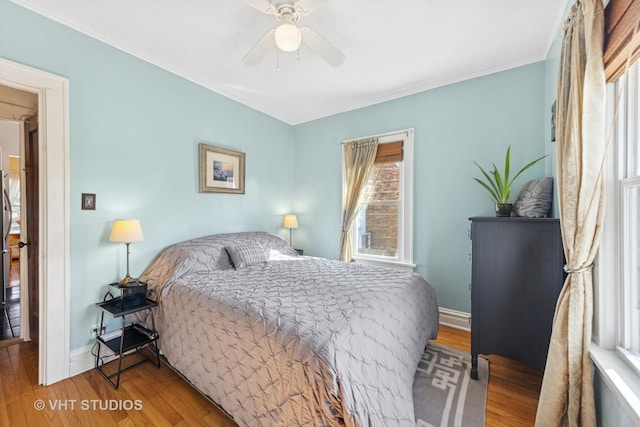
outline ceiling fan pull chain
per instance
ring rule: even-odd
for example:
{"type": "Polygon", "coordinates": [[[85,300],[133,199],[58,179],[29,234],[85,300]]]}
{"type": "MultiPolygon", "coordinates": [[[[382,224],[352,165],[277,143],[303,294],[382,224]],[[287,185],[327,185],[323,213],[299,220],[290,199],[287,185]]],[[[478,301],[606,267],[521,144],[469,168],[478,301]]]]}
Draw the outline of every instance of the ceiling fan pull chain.
{"type": "Polygon", "coordinates": [[[280,70],[279,63],[279,50],[276,46],[276,70],[278,74],[280,70]]]}

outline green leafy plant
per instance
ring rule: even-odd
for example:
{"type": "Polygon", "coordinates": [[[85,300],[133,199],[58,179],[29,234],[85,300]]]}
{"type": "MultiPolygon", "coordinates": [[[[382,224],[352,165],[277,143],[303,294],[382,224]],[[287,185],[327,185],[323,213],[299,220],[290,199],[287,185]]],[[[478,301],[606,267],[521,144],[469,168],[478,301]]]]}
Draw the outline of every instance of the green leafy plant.
{"type": "Polygon", "coordinates": [[[541,160],[549,156],[546,155],[536,159],[526,165],[518,171],[514,177],[510,179],[510,145],[506,152],[503,174],[502,175],[494,163],[493,170],[488,172],[474,160],[474,164],[480,169],[486,180],[475,178],[473,179],[487,190],[492,201],[497,204],[506,204],[511,194],[512,184],[518,176],[541,160]]]}

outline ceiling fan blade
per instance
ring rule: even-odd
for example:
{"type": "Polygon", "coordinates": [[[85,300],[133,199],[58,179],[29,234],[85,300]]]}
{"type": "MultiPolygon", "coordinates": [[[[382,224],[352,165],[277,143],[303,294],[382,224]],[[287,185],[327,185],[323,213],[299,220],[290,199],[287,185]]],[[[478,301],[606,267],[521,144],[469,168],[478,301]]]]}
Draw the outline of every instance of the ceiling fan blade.
{"type": "Polygon", "coordinates": [[[266,14],[273,14],[276,12],[276,8],[267,0],[243,0],[246,4],[266,14]]]}
{"type": "Polygon", "coordinates": [[[310,48],[328,62],[332,66],[336,67],[342,64],[345,59],[345,55],[332,44],[313,30],[308,27],[302,27],[300,30],[302,34],[302,41],[310,48]]]}
{"type": "Polygon", "coordinates": [[[331,0],[299,0],[295,2],[295,8],[303,15],[307,15],[328,3],[331,0]]]}
{"type": "Polygon", "coordinates": [[[269,51],[275,47],[275,29],[272,29],[263,36],[254,46],[242,59],[242,63],[249,66],[256,65],[262,60],[269,51]]]}

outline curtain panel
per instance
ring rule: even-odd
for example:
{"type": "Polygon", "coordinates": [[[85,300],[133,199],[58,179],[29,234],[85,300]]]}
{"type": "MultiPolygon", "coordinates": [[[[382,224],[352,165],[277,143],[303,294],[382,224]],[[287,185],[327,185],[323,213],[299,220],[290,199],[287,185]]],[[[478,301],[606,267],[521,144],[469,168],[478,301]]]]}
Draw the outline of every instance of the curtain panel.
{"type": "Polygon", "coordinates": [[[350,231],[357,214],[362,191],[367,181],[375,162],[378,145],[378,138],[374,137],[348,142],[343,144],[344,177],[345,187],[343,198],[343,209],[339,260],[346,261],[351,261],[352,257],[351,250],[350,231]]]}
{"type": "Polygon", "coordinates": [[[564,249],[567,262],[565,269],[568,275],[557,303],[551,339],[536,418],[536,426],[544,427],[559,426],[576,426],[587,427],[596,425],[591,364],[589,353],[592,329],[593,300],[592,289],[592,264],[598,248],[604,212],[603,170],[606,152],[605,123],[605,79],[603,57],[604,18],[601,0],[579,0],[574,7],[565,26],[558,85],[556,138],[557,150],[558,200],[564,249]]]}

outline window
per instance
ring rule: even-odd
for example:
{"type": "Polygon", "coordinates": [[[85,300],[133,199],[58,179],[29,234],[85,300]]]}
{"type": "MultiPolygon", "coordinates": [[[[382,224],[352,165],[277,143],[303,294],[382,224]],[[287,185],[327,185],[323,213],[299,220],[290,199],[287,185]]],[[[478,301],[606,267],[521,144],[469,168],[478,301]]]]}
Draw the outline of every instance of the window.
{"type": "MultiPolygon", "coordinates": [[[[607,247],[618,252],[618,256],[605,255],[605,268],[616,273],[608,276],[604,285],[616,289],[619,310],[615,310],[615,340],[613,344],[625,360],[631,364],[640,374],[640,155],[640,69],[637,63],[628,70],[626,74],[615,83],[615,90],[610,92],[608,103],[612,111],[615,107],[616,97],[620,96],[614,130],[615,140],[610,165],[609,194],[607,204],[607,211],[612,220],[605,225],[604,238],[616,243],[607,247]]],[[[606,315],[607,309],[614,311],[611,307],[603,307],[606,315]]]]}
{"type": "Polygon", "coordinates": [[[394,264],[413,268],[412,250],[413,246],[412,236],[413,152],[413,130],[404,131],[380,136],[375,164],[360,199],[358,214],[351,231],[352,253],[355,260],[361,262],[394,264]]]}
{"type": "MultiPolygon", "coordinates": [[[[594,304],[594,342],[590,349],[591,357],[597,368],[598,374],[630,417],[630,424],[640,425],[640,316],[639,312],[640,302],[640,160],[640,99],[639,68],[637,64],[624,71],[640,54],[639,41],[635,34],[640,15],[640,3],[623,0],[610,0],[605,11],[605,71],[608,82],[614,82],[607,85],[607,124],[612,128],[607,131],[608,155],[605,175],[606,199],[605,214],[599,252],[595,271],[594,304]]],[[[599,401],[605,402],[605,393],[600,391],[599,401]]],[[[601,408],[618,406],[609,401],[601,408]]]]}
{"type": "Polygon", "coordinates": [[[640,175],[629,178],[623,179],[621,183],[622,240],[623,244],[623,287],[622,291],[623,299],[623,316],[621,320],[621,327],[620,345],[628,358],[640,369],[640,318],[640,175]]]}
{"type": "Polygon", "coordinates": [[[400,174],[402,162],[375,164],[363,192],[370,194],[369,201],[362,202],[356,221],[356,247],[355,254],[380,256],[381,257],[398,258],[398,228],[401,198],[400,193],[400,174]]]}
{"type": "Polygon", "coordinates": [[[640,160],[639,156],[640,146],[640,110],[639,106],[640,96],[640,69],[637,63],[627,73],[626,87],[621,79],[616,85],[625,92],[622,98],[616,132],[619,187],[617,206],[621,223],[618,228],[621,253],[620,261],[621,281],[620,298],[622,305],[619,322],[620,327],[618,339],[621,352],[640,370],[640,205],[640,160]]]}

